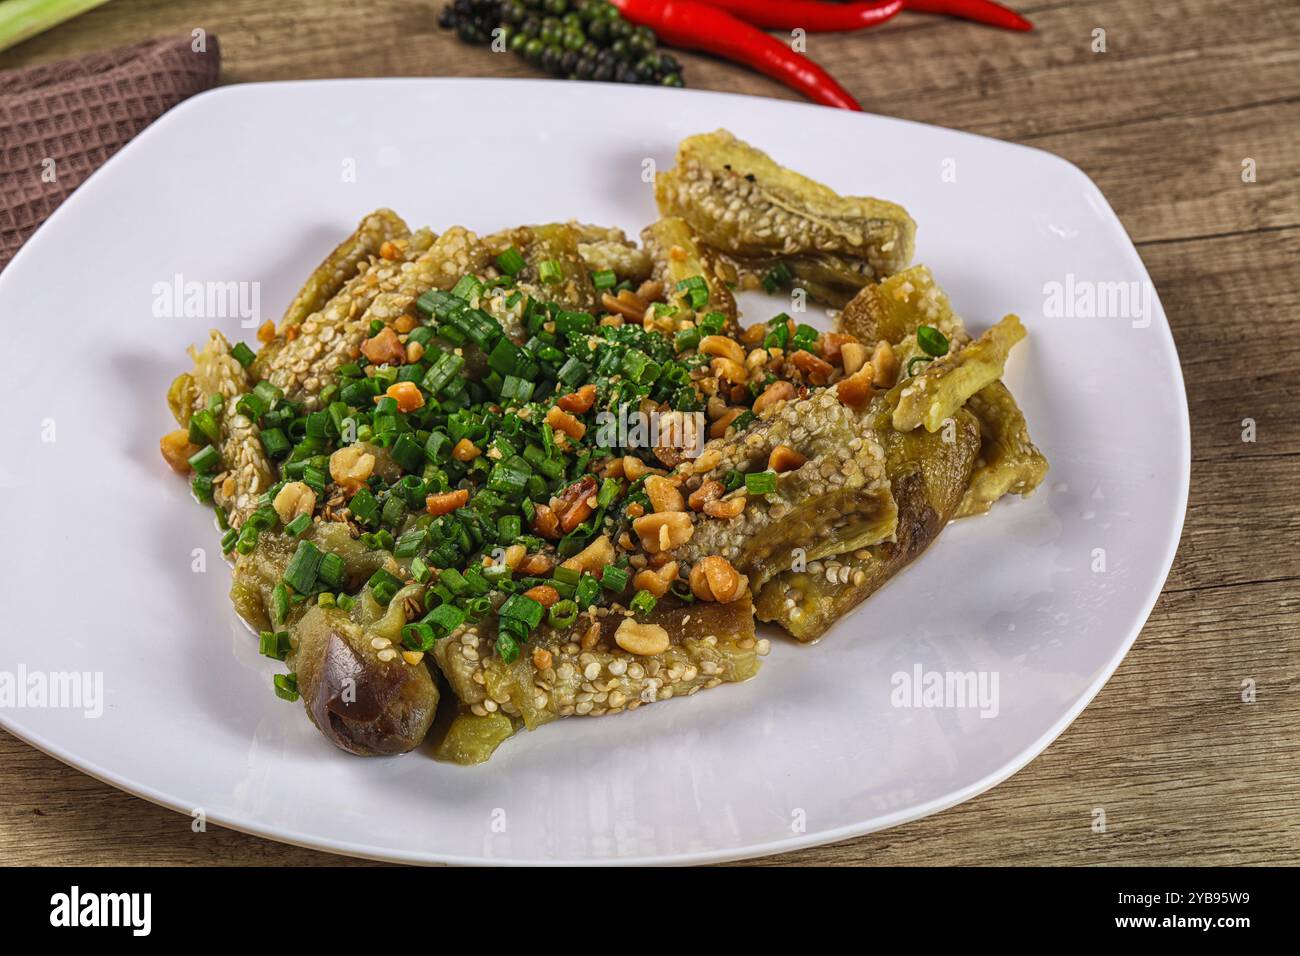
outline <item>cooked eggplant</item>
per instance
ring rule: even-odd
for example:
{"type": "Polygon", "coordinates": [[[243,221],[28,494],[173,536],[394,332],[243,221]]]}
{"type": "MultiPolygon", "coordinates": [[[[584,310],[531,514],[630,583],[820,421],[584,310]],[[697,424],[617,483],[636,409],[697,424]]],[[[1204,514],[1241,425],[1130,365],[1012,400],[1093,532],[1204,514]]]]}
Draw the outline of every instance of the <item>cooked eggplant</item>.
{"type": "Polygon", "coordinates": [[[903,385],[893,416],[893,426],[900,431],[908,431],[922,425],[930,432],[938,431],[951,416],[981,389],[1000,379],[1011,347],[1025,337],[1025,330],[1017,316],[1008,315],[970,344],[936,359],[903,385]]]}
{"type": "Polygon", "coordinates": [[[725,130],[685,138],[679,146],[674,168],[657,174],[655,192],[661,215],[685,218],[702,242],[749,269],[762,270],[779,261],[811,286],[810,291],[838,306],[869,281],[897,272],[908,264],[914,252],[915,224],[900,205],[876,199],[840,196],[827,187],[787,169],[725,130]]]}
{"type": "Polygon", "coordinates": [[[569,310],[592,311],[597,306],[598,298],[591,280],[589,269],[580,249],[583,233],[572,223],[549,223],[513,228],[485,237],[484,243],[494,256],[513,246],[524,258],[524,267],[514,276],[516,287],[538,301],[555,302],[569,310]]]}
{"type": "Polygon", "coordinates": [[[297,686],[311,720],[333,744],[351,753],[365,756],[398,754],[414,749],[424,738],[434,718],[439,699],[437,686],[422,659],[411,663],[391,645],[393,639],[382,634],[380,628],[364,628],[344,611],[316,606],[307,611],[295,628],[295,646],[287,661],[297,674],[297,686]]]}
{"type": "Polygon", "coordinates": [[[593,272],[607,270],[612,271],[618,280],[639,284],[650,277],[653,266],[651,254],[628,239],[622,229],[577,223],[569,223],[577,232],[578,251],[587,268],[593,272]]]}
{"type": "Polygon", "coordinates": [[[755,591],[769,578],[790,566],[798,555],[812,561],[865,547],[892,536],[898,515],[885,474],[884,453],[872,429],[864,427],[853,411],[839,402],[833,390],[823,390],[807,398],[779,402],[769,408],[750,428],[733,437],[709,441],[698,459],[679,467],[685,489],[691,492],[710,482],[721,483],[729,473],[764,472],[777,448],[789,449],[806,460],[800,465],[775,476],[775,492],[748,495],[743,484],[721,503],[737,499],[744,509],[734,517],[698,515],[693,536],[672,555],[691,563],[710,555],[720,555],[747,576],[755,591]]]}
{"type": "Polygon", "coordinates": [[[947,296],[935,281],[928,267],[919,264],[863,288],[844,308],[837,320],[839,329],[870,345],[884,341],[897,348],[923,324],[935,328],[945,336],[954,350],[963,346],[971,340],[960,318],[953,310],[947,296]]]}
{"type": "MultiPolygon", "coordinates": [[[[567,716],[599,716],[634,710],[643,704],[685,696],[726,683],[747,680],[758,672],[764,648],[754,636],[753,607],[747,593],[729,603],[663,604],[641,621],[602,608],[603,614],[582,615],[573,626],[560,630],[544,627],[507,663],[497,650],[495,620],[468,625],[436,644],[432,655],[465,712],[477,718],[500,713],[530,729],[567,716]],[[619,628],[633,626],[651,631],[667,645],[653,653],[638,653],[625,648],[633,646],[619,628]]],[[[472,724],[458,733],[458,742],[447,748],[448,759],[477,763],[501,742],[504,726],[499,720],[491,727],[472,724]]]]}
{"type": "Polygon", "coordinates": [[[733,334],[738,331],[735,299],[719,271],[715,255],[702,247],[689,224],[682,218],[666,217],[645,228],[642,233],[642,240],[653,261],[653,277],[662,283],[669,304],[675,311],[670,315],[675,324],[719,311],[727,318],[723,330],[733,334]],[[697,306],[689,284],[703,282],[706,297],[697,306]]]}
{"type": "Polygon", "coordinates": [[[995,501],[1008,494],[1027,496],[1037,488],[1048,471],[1048,462],[1030,439],[1025,418],[1010,391],[999,381],[986,386],[970,398],[965,407],[979,420],[981,437],[980,451],[968,488],[955,516],[964,517],[987,512],[995,501]]]}
{"type": "Polygon", "coordinates": [[[875,399],[866,415],[884,448],[886,471],[897,507],[897,521],[893,539],[821,562],[812,562],[802,571],[788,570],[772,579],[759,591],[754,605],[760,620],[777,622],[802,643],[818,639],[832,623],[868,597],[928,547],[955,513],[964,495],[979,447],[979,426],[974,416],[960,408],[953,414],[951,427],[938,434],[921,429],[903,433],[893,428],[891,420],[899,389],[875,399]]]}

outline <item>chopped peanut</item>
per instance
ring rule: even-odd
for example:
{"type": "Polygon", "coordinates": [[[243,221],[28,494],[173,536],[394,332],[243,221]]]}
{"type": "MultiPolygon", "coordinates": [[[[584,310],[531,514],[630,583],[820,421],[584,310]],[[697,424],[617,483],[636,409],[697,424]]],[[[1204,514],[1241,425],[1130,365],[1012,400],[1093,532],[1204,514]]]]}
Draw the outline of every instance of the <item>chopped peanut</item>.
{"type": "Polygon", "coordinates": [[[744,512],[747,501],[747,496],[739,495],[732,498],[708,501],[704,504],[703,511],[707,516],[724,519],[734,518],[744,512]]]}
{"type": "MultiPolygon", "coordinates": [[[[415,383],[407,381],[401,381],[391,384],[386,391],[386,396],[392,398],[397,402],[398,410],[404,413],[410,412],[425,406],[424,398],[419,388],[415,383]]],[[[375,401],[379,400],[377,395],[375,401]]]]}
{"type": "Polygon", "coordinates": [[[481,450],[467,438],[461,438],[453,448],[452,453],[452,457],[461,462],[470,462],[482,454],[481,450]]]}
{"type": "Polygon", "coordinates": [[[329,460],[329,468],[332,479],[342,487],[350,492],[355,491],[370,478],[376,464],[376,456],[358,445],[351,445],[334,451],[329,460]]]}
{"type": "Polygon", "coordinates": [[[846,343],[841,347],[841,360],[843,369],[846,376],[856,373],[867,362],[867,352],[864,346],[856,342],[846,343]]]}
{"type": "Polygon", "coordinates": [[[526,547],[522,544],[512,544],[505,548],[502,558],[504,565],[512,570],[519,568],[525,557],[526,553],[526,547]]]}
{"type": "Polygon", "coordinates": [[[593,513],[596,507],[597,484],[593,475],[584,475],[581,479],[565,488],[558,496],[552,499],[552,507],[559,521],[559,527],[566,534],[574,529],[593,513]]]}
{"type": "Polygon", "coordinates": [[[539,552],[528,556],[520,562],[518,569],[520,573],[529,576],[542,576],[551,573],[554,567],[554,560],[549,556],[539,552]]]}
{"type": "Polygon", "coordinates": [[[311,515],[315,509],[316,495],[313,489],[302,481],[291,481],[284,485],[273,500],[273,507],[282,522],[287,524],[300,515],[311,515]]]}
{"type": "Polygon", "coordinates": [[[580,440],[586,432],[586,426],[580,421],[557,406],[552,406],[548,411],[545,420],[552,428],[569,436],[575,440],[580,440]]]}
{"type": "Polygon", "coordinates": [[[898,370],[898,363],[892,347],[888,341],[880,340],[877,345],[872,355],[871,364],[875,372],[873,383],[878,386],[885,388],[891,388],[896,381],[898,370]]]}
{"type": "Polygon", "coordinates": [[[425,652],[421,651],[404,650],[400,653],[403,659],[408,665],[414,666],[419,664],[423,659],[425,652]]]}
{"type": "Polygon", "coordinates": [[[563,396],[556,400],[558,407],[564,411],[576,414],[583,414],[590,410],[596,399],[596,385],[588,384],[574,392],[563,396]]]}
{"type": "Polygon", "coordinates": [[[715,468],[721,461],[721,453],[717,448],[705,450],[693,463],[693,469],[696,474],[703,474],[715,468]]]}
{"type": "Polygon", "coordinates": [[[690,507],[697,512],[702,510],[707,503],[722,497],[725,492],[724,484],[716,480],[710,480],[701,484],[689,497],[688,502],[690,507]]]}
{"type": "Polygon", "coordinates": [[[769,385],[758,397],[753,403],[752,410],[755,415],[761,415],[765,410],[779,402],[792,399],[797,395],[797,388],[791,383],[784,380],[779,380],[769,385]]]}
{"type": "Polygon", "coordinates": [[[729,409],[716,419],[711,425],[708,433],[710,438],[720,438],[724,436],[730,424],[746,410],[738,407],[729,409]]]}
{"type": "Polygon", "coordinates": [[[662,551],[670,551],[685,543],[693,536],[695,529],[688,512],[679,511],[655,513],[634,519],[632,527],[641,540],[642,547],[647,552],[652,554],[662,551]]]}
{"type": "Polygon", "coordinates": [[[623,457],[622,462],[623,475],[630,481],[634,482],[650,470],[640,459],[630,455],[623,457]]]}
{"type": "Polygon", "coordinates": [[[256,334],[258,341],[264,344],[268,343],[274,339],[276,334],[275,325],[271,320],[266,320],[259,328],[256,334]]]}
{"type": "Polygon", "coordinates": [[[602,535],[589,543],[584,549],[563,562],[563,567],[593,574],[614,562],[615,557],[615,548],[607,535],[602,535]]]}
{"type": "Polygon", "coordinates": [[[713,358],[710,363],[710,369],[717,377],[733,384],[745,384],[748,380],[748,373],[742,363],[728,358],[713,358]]]}
{"type": "Polygon", "coordinates": [[[160,440],[160,451],[169,466],[178,474],[187,475],[191,470],[188,459],[200,450],[198,446],[189,442],[187,429],[180,429],[163,436],[160,440]]]}
{"type": "Polygon", "coordinates": [[[810,383],[818,385],[826,384],[834,370],[831,365],[809,352],[800,349],[794,352],[791,357],[791,361],[810,383]]]}
{"type": "Polygon", "coordinates": [[[615,632],[614,639],[618,646],[629,653],[640,656],[651,656],[664,653],[671,644],[667,631],[660,625],[638,622],[631,618],[625,618],[615,632]]]}
{"type": "Polygon", "coordinates": [[[746,576],[740,574],[725,558],[718,556],[709,556],[700,560],[692,567],[689,578],[691,588],[696,597],[702,600],[729,603],[741,595],[748,583],[746,576]]]}
{"type": "Polygon", "coordinates": [[[662,598],[668,591],[673,581],[678,578],[679,566],[677,561],[669,560],[655,570],[646,569],[638,572],[633,579],[633,585],[636,590],[647,590],[657,598],[662,598]]]}
{"type": "Polygon", "coordinates": [[[543,671],[551,667],[553,663],[553,657],[550,651],[544,648],[538,647],[533,650],[532,659],[533,666],[539,671],[543,671]]]}
{"type": "Polygon", "coordinates": [[[601,633],[601,627],[600,623],[596,621],[592,622],[581,638],[580,645],[583,650],[590,650],[595,647],[599,640],[601,633]]]}
{"type": "Polygon", "coordinates": [[[841,403],[855,408],[863,406],[871,398],[874,373],[872,366],[868,363],[852,375],[840,381],[836,387],[838,397],[841,403]]]}
{"type": "Polygon", "coordinates": [[[646,478],[644,485],[645,490],[655,512],[682,511],[685,506],[682,494],[674,483],[665,477],[655,475],[651,475],[646,478]]]}
{"type": "Polygon", "coordinates": [[[807,460],[806,456],[784,445],[779,445],[769,454],[768,468],[778,473],[782,473],[796,469],[802,466],[807,460]]]}
{"type": "Polygon", "coordinates": [[[381,245],[379,251],[380,257],[387,260],[394,260],[401,257],[401,250],[395,243],[390,240],[385,240],[381,245]]]}
{"type": "Polygon", "coordinates": [[[824,332],[818,339],[818,349],[822,358],[830,364],[842,364],[842,349],[844,345],[857,343],[857,339],[850,334],[835,332],[824,332]]]}
{"type": "Polygon", "coordinates": [[[406,345],[406,360],[408,364],[413,364],[420,361],[423,357],[426,351],[424,346],[419,341],[408,341],[406,345]]]}
{"type": "Polygon", "coordinates": [[[620,315],[624,318],[640,324],[649,304],[643,299],[628,291],[624,290],[615,296],[607,292],[602,294],[601,304],[609,312],[620,315]]]}
{"type": "Polygon", "coordinates": [[[426,499],[426,509],[429,514],[437,517],[451,512],[465,505],[469,498],[469,491],[465,489],[458,489],[454,491],[430,495],[426,499]]]}
{"type": "Polygon", "coordinates": [[[698,346],[698,351],[702,354],[728,359],[737,364],[744,364],[746,356],[743,347],[737,342],[725,336],[717,335],[708,335],[701,339],[698,346]]]}
{"type": "Polygon", "coordinates": [[[744,344],[751,348],[761,347],[769,331],[766,324],[761,322],[744,329],[741,335],[741,339],[744,344]]]}
{"type": "Polygon", "coordinates": [[[405,349],[392,328],[387,326],[378,333],[365,341],[361,346],[362,353],[373,363],[377,365],[387,364],[394,365],[399,364],[405,359],[405,349]]]}
{"type": "Polygon", "coordinates": [[[407,314],[402,314],[394,321],[394,327],[397,333],[402,334],[406,334],[412,331],[418,325],[418,321],[413,317],[407,314]]]}
{"type": "Polygon", "coordinates": [[[553,509],[544,504],[536,504],[535,509],[535,515],[531,526],[533,531],[539,535],[550,540],[558,540],[561,536],[559,528],[559,520],[553,509]]]}
{"type": "Polygon", "coordinates": [[[548,609],[560,600],[559,592],[552,586],[548,585],[538,585],[524,592],[524,596],[536,601],[544,607],[548,609]]]}

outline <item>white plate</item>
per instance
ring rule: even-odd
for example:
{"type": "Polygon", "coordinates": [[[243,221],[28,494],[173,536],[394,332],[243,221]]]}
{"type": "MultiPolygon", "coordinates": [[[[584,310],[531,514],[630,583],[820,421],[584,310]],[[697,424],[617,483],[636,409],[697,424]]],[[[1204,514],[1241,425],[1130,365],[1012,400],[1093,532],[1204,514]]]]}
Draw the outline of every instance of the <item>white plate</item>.
{"type": "MultiPolygon", "coordinates": [[[[908,122],[765,99],[554,81],[372,80],[233,86],[195,97],[154,124],[80,187],[0,275],[0,303],[10,346],[0,418],[6,620],[0,640],[0,681],[78,671],[102,675],[104,710],[7,705],[0,712],[5,728],[66,762],[138,795],[243,831],[338,852],[402,861],[700,862],[765,854],[849,837],[923,816],[972,797],[1021,768],[1067,726],[1114,671],[1148,615],[1170,568],[1185,508],[1189,468],[1188,414],[1175,347],[1155,297],[1145,318],[1052,317],[1045,308],[1046,283],[1132,282],[1149,289],[1148,274],[1115,215],[1089,178],[1047,152],[908,122]],[[919,223],[918,261],[928,263],[973,331],[1014,310],[1030,330],[1009,364],[1008,379],[1053,470],[1035,497],[1001,502],[991,516],[956,524],[917,562],[812,648],[779,640],[758,679],[606,720],[567,720],[509,741],[486,766],[464,770],[421,755],[363,761],[335,750],[270,685],[279,666],[263,657],[227,602],[228,576],[210,516],[159,459],[157,438],[172,427],[164,390],[211,325],[251,341],[239,318],[155,317],[155,285],[173,280],[259,283],[262,316],[277,317],[310,269],[371,208],[389,204],[413,224],[495,228],[572,217],[637,230],[656,216],[644,163],[670,164],[679,138],[723,126],[839,191],[900,201],[919,223]],[[915,669],[997,675],[998,710],[893,707],[895,674],[915,669]],[[195,548],[206,551],[207,572],[194,572],[195,548]]],[[[768,318],[784,304],[747,297],[748,319],[768,318]]]]}

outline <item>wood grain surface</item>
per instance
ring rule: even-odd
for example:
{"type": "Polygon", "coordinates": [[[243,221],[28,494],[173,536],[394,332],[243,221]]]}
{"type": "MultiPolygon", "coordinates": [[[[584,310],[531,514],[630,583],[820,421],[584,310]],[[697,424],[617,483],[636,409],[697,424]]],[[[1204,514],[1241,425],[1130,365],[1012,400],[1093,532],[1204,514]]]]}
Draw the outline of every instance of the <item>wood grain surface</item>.
{"type": "MultiPolygon", "coordinates": [[[[1031,144],[1068,158],[1096,180],[1136,242],[1162,299],[1181,355],[1191,413],[1193,473],[1185,530],[1173,571],[1146,627],[1121,667],[1079,719],[1029,766],[990,792],[946,812],[875,835],[757,861],[763,864],[1300,864],[1300,509],[1295,494],[1300,481],[1300,337],[1286,333],[1300,312],[1300,21],[1294,5],[1256,0],[1062,0],[1011,0],[1039,26],[1033,34],[1011,34],[960,22],[907,14],[866,35],[809,37],[807,52],[834,73],[868,110],[1031,144]],[[1092,832],[1092,811],[1105,808],[1106,833],[1092,832]],[[1242,703],[1242,683],[1249,678],[1258,689],[1255,702],[1242,703]],[[1255,161],[1258,180],[1243,183],[1242,163],[1255,161]],[[1246,418],[1256,422],[1256,442],[1241,440],[1246,418]],[[1096,29],[1105,30],[1106,52],[1091,50],[1096,29]]],[[[442,3],[413,0],[117,0],[0,56],[0,70],[201,27],[221,38],[225,82],[342,76],[425,75],[537,75],[516,58],[462,45],[434,25],[442,3]]],[[[45,864],[334,864],[342,859],[214,827],[194,835],[188,819],[97,782],[0,732],[0,862],[45,864]]],[[[683,54],[691,86],[793,98],[782,86],[730,64],[683,54]]]]}

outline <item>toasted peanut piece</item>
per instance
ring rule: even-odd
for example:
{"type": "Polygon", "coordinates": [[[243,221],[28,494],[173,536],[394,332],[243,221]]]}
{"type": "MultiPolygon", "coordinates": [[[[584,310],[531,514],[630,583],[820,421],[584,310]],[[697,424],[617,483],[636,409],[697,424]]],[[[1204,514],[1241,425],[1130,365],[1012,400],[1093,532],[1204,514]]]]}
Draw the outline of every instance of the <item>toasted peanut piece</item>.
{"type": "Polygon", "coordinates": [[[665,477],[650,474],[645,480],[644,487],[647,495],[655,512],[683,511],[685,505],[682,494],[674,483],[665,477]]]}
{"type": "Polygon", "coordinates": [[[258,341],[264,344],[268,343],[275,338],[276,331],[274,322],[267,319],[259,328],[256,334],[258,341]]]}
{"type": "Polygon", "coordinates": [[[622,327],[625,323],[625,318],[621,315],[604,315],[599,321],[600,326],[617,327],[622,327]]]}
{"type": "MultiPolygon", "coordinates": [[[[408,381],[394,382],[386,391],[385,395],[392,398],[397,402],[398,410],[404,413],[416,410],[424,406],[425,402],[419,387],[414,383],[408,381]]],[[[380,399],[376,396],[376,403],[380,399]]]]}
{"type": "Polygon", "coordinates": [[[710,397],[706,403],[706,417],[711,421],[716,419],[728,410],[729,407],[724,400],[715,395],[710,397]]]}
{"type": "Polygon", "coordinates": [[[766,323],[760,322],[743,330],[741,334],[741,341],[748,347],[752,348],[761,347],[768,333],[768,329],[766,323]]]}
{"type": "Polygon", "coordinates": [[[605,460],[601,468],[602,477],[617,479],[625,476],[623,458],[619,457],[616,458],[612,457],[605,460]]]}
{"type": "Polygon", "coordinates": [[[329,471],[333,480],[347,490],[354,491],[367,481],[373,472],[376,462],[375,455],[355,444],[334,451],[329,460],[329,471]]]}
{"type": "Polygon", "coordinates": [[[659,512],[634,519],[632,527],[641,540],[642,547],[648,553],[673,550],[691,539],[695,530],[689,513],[680,511],[674,512],[659,512]]]}
{"type": "Polygon", "coordinates": [[[563,567],[593,574],[612,563],[615,558],[615,549],[608,535],[602,535],[589,543],[584,549],[563,562],[563,567]]]}
{"type": "Polygon", "coordinates": [[[538,503],[535,507],[535,514],[531,528],[539,535],[550,540],[558,540],[561,536],[559,529],[559,520],[554,511],[547,505],[538,503]]]}
{"type": "Polygon", "coordinates": [[[401,250],[395,243],[390,240],[385,240],[381,245],[379,251],[380,257],[387,260],[394,260],[401,257],[401,250]]]}
{"type": "Polygon", "coordinates": [[[560,397],[557,401],[558,407],[564,411],[576,414],[583,414],[590,410],[596,400],[596,385],[588,384],[574,392],[560,397]]]}
{"type": "Polygon", "coordinates": [[[373,363],[377,365],[388,364],[400,364],[405,357],[405,349],[392,328],[387,326],[378,333],[364,342],[361,347],[362,353],[373,363]]]}
{"type": "Polygon", "coordinates": [[[796,469],[802,466],[807,460],[806,456],[784,445],[779,445],[769,454],[768,468],[778,473],[782,473],[796,469]]]}
{"type": "Polygon", "coordinates": [[[512,570],[519,568],[525,557],[526,553],[526,547],[522,544],[513,544],[504,549],[502,560],[505,565],[512,570]]]}
{"type": "Polygon", "coordinates": [[[718,335],[706,335],[699,341],[698,351],[702,354],[728,359],[737,364],[744,364],[746,356],[742,345],[729,337],[718,335]]]}
{"type": "Polygon", "coordinates": [[[190,473],[191,469],[188,459],[200,450],[200,447],[189,442],[187,429],[179,429],[163,436],[160,440],[160,451],[169,466],[179,474],[186,475],[190,473]]]}
{"type": "Polygon", "coordinates": [[[728,603],[738,598],[747,585],[747,578],[736,570],[727,559],[719,556],[707,556],[699,561],[692,567],[689,577],[689,582],[693,593],[701,600],[728,603]]]}
{"type": "Polygon", "coordinates": [[[556,496],[551,499],[551,506],[559,521],[560,530],[566,534],[574,529],[595,511],[597,504],[597,484],[594,476],[588,474],[565,488],[556,496]]]}
{"type": "Polygon", "coordinates": [[[559,592],[552,585],[538,585],[524,592],[524,596],[536,601],[544,607],[548,609],[560,600],[559,592]]]}
{"type": "Polygon", "coordinates": [[[406,334],[412,331],[418,324],[417,320],[413,317],[407,314],[402,314],[395,320],[394,325],[395,331],[400,334],[406,334]]]}
{"type": "Polygon", "coordinates": [[[666,652],[671,644],[667,631],[659,625],[638,622],[631,618],[625,618],[615,631],[614,640],[620,648],[629,653],[640,656],[652,656],[666,652]]]}
{"type": "Polygon", "coordinates": [[[800,349],[794,352],[790,360],[795,367],[813,384],[820,385],[826,384],[834,370],[831,365],[809,352],[800,349]]]}
{"type": "Polygon", "coordinates": [[[877,345],[872,355],[871,365],[874,370],[873,383],[884,388],[891,388],[896,381],[898,369],[898,363],[892,347],[888,341],[880,340],[877,345]]]}
{"type": "Polygon", "coordinates": [[[741,361],[736,361],[729,358],[713,358],[710,363],[710,369],[718,377],[732,384],[745,384],[748,380],[748,373],[741,361]]]}
{"type": "Polygon", "coordinates": [[[419,664],[423,659],[425,652],[421,651],[404,650],[400,653],[403,659],[408,665],[414,666],[419,664]]]}
{"type": "Polygon", "coordinates": [[[316,495],[313,489],[302,481],[291,481],[284,485],[273,500],[273,507],[282,522],[286,524],[300,515],[311,515],[315,509],[316,495]]]}
{"type": "Polygon", "coordinates": [[[482,454],[481,450],[467,438],[461,438],[453,448],[452,453],[452,457],[461,462],[470,462],[482,454]]]}
{"type": "Polygon", "coordinates": [[[636,590],[647,590],[657,598],[662,598],[668,591],[673,581],[677,580],[679,569],[678,561],[669,560],[655,570],[647,569],[638,572],[633,579],[633,585],[636,590]]]}
{"type": "Polygon", "coordinates": [[[557,406],[552,406],[547,412],[546,421],[552,428],[569,436],[575,440],[580,440],[586,432],[586,426],[580,421],[557,406]]]}
{"type": "Polygon", "coordinates": [[[848,406],[857,408],[863,406],[871,399],[874,373],[872,366],[868,363],[852,375],[840,381],[836,387],[839,401],[848,406]]]}
{"type": "Polygon", "coordinates": [[[580,645],[582,649],[587,650],[594,648],[599,641],[601,633],[601,626],[599,622],[593,620],[590,625],[584,633],[580,641],[580,645]]]}
{"type": "Polygon", "coordinates": [[[550,651],[544,648],[538,647],[533,650],[532,659],[533,666],[538,670],[542,671],[551,667],[553,663],[553,657],[550,651]]]}
{"type": "Polygon", "coordinates": [[[695,511],[701,511],[708,502],[721,498],[725,492],[725,487],[720,481],[710,480],[703,483],[690,494],[688,501],[690,508],[695,511]]]}
{"type": "Polygon", "coordinates": [[[541,576],[551,573],[554,567],[554,560],[548,555],[539,552],[528,556],[521,561],[518,570],[523,574],[529,576],[541,576]]]}
{"type": "Polygon", "coordinates": [[[620,315],[626,319],[640,323],[648,307],[648,303],[643,299],[628,291],[624,290],[615,296],[607,292],[602,294],[601,304],[609,312],[620,315]]]}
{"type": "Polygon", "coordinates": [[[820,335],[818,341],[818,350],[823,359],[832,364],[840,364],[842,360],[842,347],[846,344],[856,343],[857,339],[850,334],[837,332],[825,332],[820,335]]]}
{"type": "Polygon", "coordinates": [[[716,449],[708,449],[699,455],[697,459],[693,462],[693,470],[695,474],[704,474],[716,467],[721,461],[721,452],[716,449]]]}
{"type": "Polygon", "coordinates": [[[721,500],[712,500],[705,503],[703,507],[704,514],[708,516],[723,519],[733,518],[743,513],[747,503],[747,496],[739,495],[735,497],[721,500]]]}
{"type": "Polygon", "coordinates": [[[719,438],[724,437],[728,428],[734,420],[742,414],[745,409],[736,407],[737,408],[730,408],[712,423],[708,433],[710,438],[719,438]]]}
{"type": "Polygon", "coordinates": [[[430,495],[426,498],[426,509],[429,514],[436,517],[449,513],[465,505],[468,501],[469,493],[468,489],[458,489],[450,492],[430,495]]]}
{"type": "Polygon", "coordinates": [[[649,468],[638,458],[629,455],[623,457],[622,462],[623,475],[630,481],[634,482],[648,472],[649,468]]]}
{"type": "Polygon", "coordinates": [[[626,514],[630,517],[634,518],[642,516],[646,513],[645,508],[638,502],[632,502],[626,506],[626,514]]]}
{"type": "Polygon", "coordinates": [[[767,409],[779,402],[793,399],[797,394],[797,389],[790,381],[779,380],[770,384],[758,397],[753,403],[752,410],[755,415],[760,415],[767,409]]]}
{"type": "Polygon", "coordinates": [[[867,361],[866,347],[856,342],[846,343],[841,347],[841,359],[844,372],[846,376],[856,373],[867,361]]]}
{"type": "Polygon", "coordinates": [[[413,364],[420,361],[423,357],[426,351],[424,345],[417,341],[408,341],[406,345],[406,360],[408,364],[413,364]]]}

